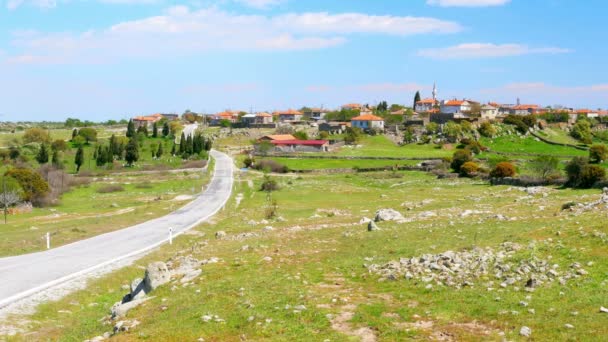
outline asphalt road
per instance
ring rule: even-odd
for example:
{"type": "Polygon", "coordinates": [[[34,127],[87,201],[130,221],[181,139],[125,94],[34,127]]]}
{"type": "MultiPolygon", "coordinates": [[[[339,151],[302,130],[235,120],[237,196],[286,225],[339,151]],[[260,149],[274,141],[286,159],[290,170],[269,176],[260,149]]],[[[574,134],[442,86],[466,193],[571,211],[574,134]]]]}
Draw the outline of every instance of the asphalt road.
{"type": "Polygon", "coordinates": [[[169,227],[173,227],[174,237],[208,219],[223,207],[231,195],[233,183],[233,161],[228,155],[213,150],[211,154],[215,159],[215,168],[214,175],[206,190],[185,206],[165,216],[130,227],[41,252],[11,257],[0,258],[0,308],[40,291],[76,278],[125,258],[141,254],[168,241],[169,227]]]}

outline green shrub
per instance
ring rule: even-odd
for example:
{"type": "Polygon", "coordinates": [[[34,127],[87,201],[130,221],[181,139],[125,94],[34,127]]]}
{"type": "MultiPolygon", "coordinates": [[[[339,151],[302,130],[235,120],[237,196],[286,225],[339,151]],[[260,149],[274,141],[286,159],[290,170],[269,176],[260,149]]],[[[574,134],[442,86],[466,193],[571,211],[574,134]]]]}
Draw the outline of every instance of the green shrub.
{"type": "Polygon", "coordinates": [[[581,181],[581,177],[583,170],[588,164],[587,158],[582,157],[576,157],[569,161],[565,168],[568,178],[567,185],[574,187],[578,187],[581,181]]]}
{"type": "Polygon", "coordinates": [[[19,184],[23,190],[23,200],[31,202],[35,205],[40,205],[44,197],[50,192],[50,188],[47,182],[36,172],[30,169],[22,168],[15,168],[6,172],[5,176],[14,178],[19,184]]]}
{"type": "Polygon", "coordinates": [[[605,145],[601,144],[598,144],[591,146],[589,150],[589,159],[591,163],[600,163],[608,159],[608,149],[605,145]]]}
{"type": "Polygon", "coordinates": [[[463,150],[458,150],[454,152],[450,166],[456,172],[460,172],[460,170],[461,166],[467,162],[473,161],[472,160],[472,155],[470,150],[465,149],[463,150]]]}
{"type": "Polygon", "coordinates": [[[583,169],[580,177],[580,181],[577,187],[586,188],[591,188],[596,183],[602,181],[606,178],[606,172],[604,168],[600,166],[596,165],[586,165],[583,169]]]}
{"type": "Polygon", "coordinates": [[[279,190],[279,186],[276,180],[272,179],[269,175],[265,175],[263,181],[261,185],[260,191],[270,192],[279,190]]]}
{"type": "Polygon", "coordinates": [[[496,167],[491,171],[490,176],[492,177],[499,178],[512,177],[514,176],[516,172],[516,168],[515,167],[512,163],[508,162],[501,162],[496,165],[496,167]]]}
{"type": "Polygon", "coordinates": [[[497,132],[495,127],[489,122],[482,122],[479,128],[478,131],[482,136],[491,138],[496,135],[497,132]]]}
{"type": "Polygon", "coordinates": [[[459,172],[460,176],[465,177],[471,177],[475,176],[479,169],[479,167],[477,163],[470,161],[468,161],[463,164],[460,168],[459,172]]]}

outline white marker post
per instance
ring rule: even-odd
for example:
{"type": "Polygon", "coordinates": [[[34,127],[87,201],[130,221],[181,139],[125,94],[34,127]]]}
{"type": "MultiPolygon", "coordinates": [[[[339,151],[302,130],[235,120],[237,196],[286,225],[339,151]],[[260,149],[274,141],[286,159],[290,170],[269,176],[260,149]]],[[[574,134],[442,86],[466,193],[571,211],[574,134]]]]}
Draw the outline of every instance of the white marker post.
{"type": "Polygon", "coordinates": [[[46,241],[47,249],[50,249],[50,234],[48,231],[46,234],[46,241]]]}
{"type": "Polygon", "coordinates": [[[169,244],[172,244],[173,236],[173,229],[171,226],[169,229],[169,244]]]}

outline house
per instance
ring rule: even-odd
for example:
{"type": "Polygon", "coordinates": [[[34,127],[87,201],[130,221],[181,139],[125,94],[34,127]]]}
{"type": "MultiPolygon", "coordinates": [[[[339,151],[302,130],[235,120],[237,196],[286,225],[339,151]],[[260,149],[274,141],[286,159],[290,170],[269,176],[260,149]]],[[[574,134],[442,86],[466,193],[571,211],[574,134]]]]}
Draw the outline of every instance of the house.
{"type": "Polygon", "coordinates": [[[271,141],[290,140],[297,140],[293,135],[289,134],[284,134],[282,135],[267,135],[263,136],[257,140],[258,142],[267,141],[271,141]]]}
{"type": "Polygon", "coordinates": [[[510,114],[519,115],[524,115],[535,114],[539,111],[539,106],[537,105],[524,104],[524,105],[519,104],[510,108],[510,114]]]}
{"type": "Polygon", "coordinates": [[[363,105],[355,103],[350,103],[352,104],[346,104],[342,106],[341,105],[341,109],[346,110],[361,110],[363,105]]]}
{"type": "Polygon", "coordinates": [[[359,128],[365,131],[366,130],[376,129],[383,130],[384,128],[384,119],[380,117],[370,114],[366,114],[355,117],[351,119],[351,126],[359,128]]]}
{"type": "Polygon", "coordinates": [[[173,114],[164,113],[160,114],[163,118],[168,120],[169,121],[174,121],[179,119],[179,115],[177,114],[173,114]]]}
{"type": "Polygon", "coordinates": [[[498,108],[492,105],[488,104],[481,107],[481,119],[488,120],[495,120],[498,115],[498,108]]]}
{"type": "Polygon", "coordinates": [[[163,115],[161,114],[152,114],[154,115],[144,116],[139,116],[132,118],[132,120],[135,126],[135,128],[144,127],[149,128],[155,123],[163,119],[163,115]]]}
{"type": "Polygon", "coordinates": [[[292,140],[276,140],[270,141],[275,147],[275,152],[324,152],[328,151],[329,141],[325,140],[299,140],[296,139],[292,140]]]}
{"type": "Polygon", "coordinates": [[[416,105],[415,110],[418,112],[429,112],[435,108],[438,104],[438,100],[437,102],[436,100],[431,98],[427,98],[416,102],[416,105]]]}
{"type": "Polygon", "coordinates": [[[320,122],[318,126],[318,130],[321,132],[327,132],[330,134],[341,134],[345,132],[346,128],[350,126],[350,123],[344,122],[337,122],[334,121],[330,122],[320,122]]]}
{"type": "Polygon", "coordinates": [[[310,116],[311,114],[311,119],[316,121],[324,119],[328,111],[322,108],[311,108],[310,116]]]}
{"type": "Polygon", "coordinates": [[[226,120],[232,123],[234,123],[238,122],[239,118],[239,116],[238,112],[226,111],[225,111],[215,115],[214,120],[219,121],[217,122],[221,121],[226,120]]]}
{"type": "Polygon", "coordinates": [[[277,117],[278,115],[278,121],[281,122],[290,122],[301,121],[303,117],[303,113],[295,110],[289,109],[290,110],[278,112],[277,117]]]}
{"type": "Polygon", "coordinates": [[[465,100],[458,100],[454,99],[452,100],[444,101],[441,105],[440,113],[454,114],[466,112],[470,112],[472,108],[471,109],[472,102],[465,100]]]}
{"type": "Polygon", "coordinates": [[[580,109],[575,112],[579,115],[583,115],[587,117],[588,118],[597,118],[600,116],[599,111],[592,110],[588,109],[580,109]]]}
{"type": "Polygon", "coordinates": [[[241,122],[246,125],[256,124],[257,115],[252,113],[249,114],[243,115],[241,118],[241,122]]]}
{"type": "Polygon", "coordinates": [[[273,122],[273,116],[270,114],[265,112],[261,112],[256,114],[255,123],[258,124],[272,124],[273,122]]]}

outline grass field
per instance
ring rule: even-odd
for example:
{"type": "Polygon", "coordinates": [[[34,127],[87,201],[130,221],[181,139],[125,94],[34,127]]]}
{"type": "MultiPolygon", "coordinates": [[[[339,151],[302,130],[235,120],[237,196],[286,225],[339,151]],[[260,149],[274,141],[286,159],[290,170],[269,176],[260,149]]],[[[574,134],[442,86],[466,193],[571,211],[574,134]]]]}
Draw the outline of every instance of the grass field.
{"type": "Polygon", "coordinates": [[[584,146],[584,144],[570,136],[568,132],[560,129],[546,128],[537,132],[537,133],[550,141],[560,143],[574,145],[580,145],[584,146]]]}
{"type": "Polygon", "coordinates": [[[511,136],[502,136],[494,139],[484,138],[480,139],[480,143],[493,151],[498,152],[517,154],[540,154],[551,155],[560,157],[579,156],[587,156],[589,152],[569,147],[551,145],[537,140],[533,137],[521,137],[513,135],[511,136]]]}
{"type": "Polygon", "coordinates": [[[392,157],[421,158],[439,158],[447,156],[451,156],[452,152],[442,149],[437,145],[429,144],[420,145],[416,144],[408,144],[403,146],[399,146],[387,138],[382,134],[377,136],[364,136],[356,147],[346,146],[333,153],[329,153],[329,155],[348,156],[392,157]]]}
{"type": "Polygon", "coordinates": [[[282,188],[272,195],[278,204],[278,213],[284,220],[262,223],[267,195],[259,191],[261,175],[253,173],[240,174],[234,191],[242,201],[233,200],[212,222],[198,226],[199,235],[183,235],[171,246],[166,246],[126,268],[90,282],[87,289],[72,294],[59,301],[42,305],[32,317],[12,319],[22,323],[27,332],[8,339],[18,341],[82,341],[112,329],[99,320],[108,314],[110,306],[126,293],[122,286],[143,275],[142,267],[151,261],[171,259],[179,254],[204,259],[217,256],[221,262],[204,266],[202,276],[187,286],[175,282],[155,290],[152,299],[128,314],[128,318],[142,322],[136,329],[116,336],[119,341],[194,341],[202,337],[207,341],[271,340],[282,341],[352,341],[362,333],[371,334],[381,341],[440,338],[464,341],[493,340],[520,340],[519,330],[523,325],[531,327],[533,340],[568,340],[593,341],[608,334],[605,314],[599,313],[599,306],[608,306],[607,259],[605,209],[576,214],[560,211],[561,205],[569,201],[588,202],[599,198],[598,190],[562,190],[547,188],[547,195],[526,193],[521,189],[502,186],[494,187],[472,180],[439,180],[430,175],[417,172],[403,172],[398,179],[390,172],[360,175],[292,175],[276,177],[282,188]],[[523,250],[514,257],[548,259],[564,272],[576,261],[590,273],[561,286],[558,282],[542,284],[533,292],[487,285],[493,276],[475,280],[474,286],[459,289],[400,278],[393,281],[382,281],[362,265],[373,263],[379,264],[429,253],[466,250],[475,246],[495,248],[506,241],[522,244],[523,250]],[[368,232],[361,220],[382,208],[394,208],[410,220],[406,223],[380,222],[380,231],[368,232]],[[202,322],[201,315],[219,315],[225,323],[202,322]],[[218,240],[212,236],[219,230],[227,231],[229,238],[218,240]],[[503,220],[496,218],[497,213],[507,217],[503,220]],[[241,232],[252,235],[238,237],[241,232]],[[270,225],[274,230],[262,230],[270,225]]]}
{"type": "Polygon", "coordinates": [[[420,161],[408,160],[359,160],[337,159],[304,159],[282,158],[274,157],[268,159],[272,159],[286,166],[292,170],[306,170],[329,169],[343,169],[366,168],[371,168],[393,166],[397,165],[400,166],[412,166],[420,163],[420,161]]]}
{"type": "Polygon", "coordinates": [[[9,215],[7,224],[0,223],[0,256],[15,255],[43,250],[46,246],[43,236],[50,231],[53,246],[58,246],[149,220],[163,215],[177,209],[188,201],[174,199],[180,195],[191,195],[200,192],[201,186],[209,180],[211,173],[191,172],[172,173],[163,171],[155,173],[145,174],[130,173],[126,174],[117,174],[93,179],[90,184],[74,188],[62,196],[60,205],[47,208],[34,208],[31,213],[14,215],[9,215]],[[106,186],[122,186],[123,191],[100,193],[106,186]]]}

